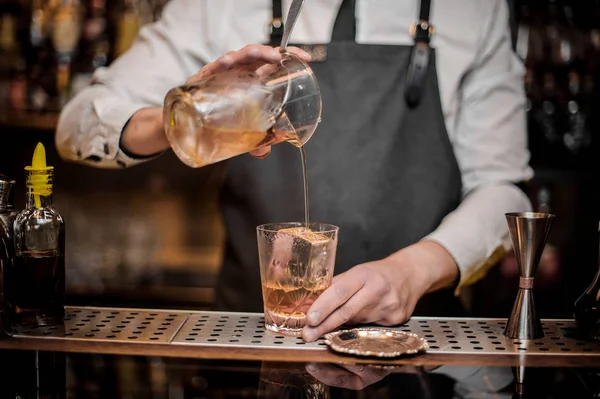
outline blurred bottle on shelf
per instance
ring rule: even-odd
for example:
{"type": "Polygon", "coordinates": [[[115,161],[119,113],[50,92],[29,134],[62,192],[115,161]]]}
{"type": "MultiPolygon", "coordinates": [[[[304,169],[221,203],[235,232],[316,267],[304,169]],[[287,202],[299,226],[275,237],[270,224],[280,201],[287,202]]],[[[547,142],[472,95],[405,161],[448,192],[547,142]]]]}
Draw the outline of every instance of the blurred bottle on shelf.
{"type": "Polygon", "coordinates": [[[109,59],[110,45],[108,33],[108,23],[106,15],[106,0],[88,0],[86,6],[86,13],[82,28],[81,39],[78,46],[77,55],[74,62],[72,84],[71,90],[73,96],[91,83],[93,73],[97,68],[107,66],[109,59]]]}
{"type": "Polygon", "coordinates": [[[516,43],[516,51],[526,67],[525,86],[527,97],[529,144],[532,156],[531,161],[534,168],[559,169],[580,169],[587,166],[593,154],[592,147],[594,139],[592,133],[594,124],[597,90],[595,82],[598,71],[598,57],[600,46],[600,31],[597,19],[590,16],[600,16],[600,2],[573,3],[565,0],[523,0],[518,10],[519,26],[516,43]]]}
{"type": "Polygon", "coordinates": [[[8,0],[0,3],[0,96],[2,113],[25,110],[36,112],[58,112],[70,98],[91,82],[93,73],[97,68],[109,65],[114,59],[129,49],[143,26],[159,19],[168,0],[8,0]]]}

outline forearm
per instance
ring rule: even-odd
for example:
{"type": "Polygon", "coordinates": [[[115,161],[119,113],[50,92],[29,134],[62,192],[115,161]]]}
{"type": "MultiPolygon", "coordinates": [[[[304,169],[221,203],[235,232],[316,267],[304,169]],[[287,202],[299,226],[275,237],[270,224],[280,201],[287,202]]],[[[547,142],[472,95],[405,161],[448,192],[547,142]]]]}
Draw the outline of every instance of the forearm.
{"type": "Polygon", "coordinates": [[[504,213],[513,212],[523,212],[531,210],[531,205],[526,195],[514,185],[507,183],[495,183],[476,189],[464,199],[457,209],[445,217],[439,227],[422,241],[435,241],[453,258],[458,268],[460,275],[459,287],[472,284],[485,275],[487,271],[510,247],[510,239],[504,213]]]}
{"type": "Polygon", "coordinates": [[[169,148],[169,143],[164,131],[163,124],[162,108],[158,107],[151,108],[142,108],[133,115],[123,130],[120,141],[120,145],[121,149],[130,154],[142,157],[154,155],[164,151],[169,148]]]}

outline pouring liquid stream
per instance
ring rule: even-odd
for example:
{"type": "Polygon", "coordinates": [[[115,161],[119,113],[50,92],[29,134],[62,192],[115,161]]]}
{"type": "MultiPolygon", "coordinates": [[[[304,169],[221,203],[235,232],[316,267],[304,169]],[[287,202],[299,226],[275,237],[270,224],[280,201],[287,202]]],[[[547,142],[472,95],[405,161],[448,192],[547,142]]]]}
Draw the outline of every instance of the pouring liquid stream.
{"type": "Polygon", "coordinates": [[[304,193],[304,197],[305,219],[305,225],[306,229],[309,229],[309,205],[308,186],[307,165],[306,160],[306,156],[304,146],[299,147],[301,157],[303,177],[304,193]]]}

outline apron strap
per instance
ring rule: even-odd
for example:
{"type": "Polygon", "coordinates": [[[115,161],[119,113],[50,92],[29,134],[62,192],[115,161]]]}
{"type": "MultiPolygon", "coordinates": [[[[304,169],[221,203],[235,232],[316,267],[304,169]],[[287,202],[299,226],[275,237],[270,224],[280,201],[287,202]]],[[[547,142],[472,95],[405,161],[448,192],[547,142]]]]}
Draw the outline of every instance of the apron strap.
{"type": "Polygon", "coordinates": [[[270,44],[273,46],[279,46],[281,42],[283,35],[284,29],[282,9],[282,0],[272,0],[272,21],[269,26],[270,30],[270,44]]]}
{"type": "Polygon", "coordinates": [[[405,92],[405,98],[407,103],[410,107],[414,107],[418,105],[421,98],[426,75],[428,69],[431,49],[429,44],[435,28],[429,22],[431,4],[431,0],[421,0],[419,16],[419,20],[412,25],[410,31],[415,44],[413,48],[407,73],[405,92]]]}
{"type": "Polygon", "coordinates": [[[343,0],[338,12],[334,25],[332,35],[332,41],[355,41],[356,31],[356,23],[355,12],[356,0],[343,0]]]}

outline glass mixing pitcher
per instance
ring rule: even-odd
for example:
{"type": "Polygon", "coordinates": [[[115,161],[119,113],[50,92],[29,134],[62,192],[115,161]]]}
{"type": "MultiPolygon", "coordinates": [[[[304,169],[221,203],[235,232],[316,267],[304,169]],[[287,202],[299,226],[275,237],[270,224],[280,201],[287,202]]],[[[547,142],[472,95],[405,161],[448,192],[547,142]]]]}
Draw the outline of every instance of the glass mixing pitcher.
{"type": "Polygon", "coordinates": [[[308,64],[293,54],[284,53],[282,61],[276,64],[266,64],[254,70],[243,66],[210,76],[173,89],[167,94],[164,104],[164,126],[169,141],[177,156],[186,164],[192,167],[198,167],[217,162],[267,146],[286,141],[298,147],[304,145],[311,137],[320,121],[322,105],[319,87],[315,76],[308,64]]]}

